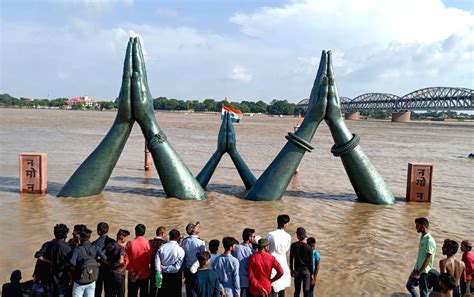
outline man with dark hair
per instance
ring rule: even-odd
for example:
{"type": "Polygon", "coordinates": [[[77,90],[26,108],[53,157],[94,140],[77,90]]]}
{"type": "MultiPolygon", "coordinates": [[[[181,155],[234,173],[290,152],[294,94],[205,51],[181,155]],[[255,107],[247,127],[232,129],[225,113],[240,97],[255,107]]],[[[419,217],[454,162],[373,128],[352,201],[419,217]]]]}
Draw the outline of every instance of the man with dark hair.
{"type": "MultiPolygon", "coordinates": [[[[92,244],[105,253],[105,250],[108,245],[116,242],[107,235],[109,228],[108,224],[105,222],[100,222],[97,226],[97,233],[99,237],[92,244]]],[[[99,271],[99,277],[96,283],[95,293],[95,297],[101,297],[104,283],[104,278],[106,273],[108,272],[109,268],[101,262],[101,265],[99,271]]]]}
{"type": "Polygon", "coordinates": [[[182,267],[185,256],[185,253],[182,247],[178,243],[181,237],[180,232],[173,228],[169,233],[169,241],[162,245],[158,250],[155,257],[155,266],[158,272],[162,277],[161,288],[158,289],[158,296],[169,297],[181,297],[182,277],[182,267]]]}
{"type": "Polygon", "coordinates": [[[217,274],[212,269],[208,269],[210,256],[211,256],[209,252],[205,251],[206,252],[200,252],[196,254],[199,263],[199,267],[196,273],[192,276],[190,285],[192,297],[215,297],[224,296],[224,294],[221,290],[221,286],[218,280],[217,274]]]}
{"type": "Polygon", "coordinates": [[[148,294],[152,297],[155,297],[157,291],[156,282],[156,277],[155,258],[157,250],[167,241],[166,236],[166,228],[163,226],[159,226],[156,230],[156,236],[152,239],[150,240],[151,252],[150,275],[150,294],[148,294]]]}
{"type": "Polygon", "coordinates": [[[311,246],[313,254],[313,274],[311,280],[311,284],[310,289],[309,296],[313,297],[314,295],[314,289],[316,285],[317,277],[319,272],[321,259],[319,251],[316,248],[316,240],[314,237],[310,237],[307,239],[307,243],[311,246]]]}
{"type": "Polygon", "coordinates": [[[294,283],[295,289],[294,296],[296,297],[300,295],[301,288],[301,284],[303,284],[303,293],[304,297],[309,297],[312,276],[314,271],[313,270],[313,254],[312,249],[310,245],[306,243],[306,237],[307,239],[306,230],[302,227],[297,227],[296,234],[298,241],[291,244],[290,251],[290,268],[291,274],[294,278],[294,283]]]}
{"type": "Polygon", "coordinates": [[[453,297],[460,297],[460,281],[462,277],[464,280],[465,270],[465,264],[461,261],[456,259],[454,255],[458,252],[459,245],[455,240],[446,239],[442,247],[442,253],[448,257],[439,261],[440,273],[449,273],[454,277],[456,281],[456,285],[453,291],[453,297]]]}
{"type": "Polygon", "coordinates": [[[84,283],[81,281],[82,273],[84,266],[92,259],[107,261],[105,254],[101,250],[94,246],[90,242],[90,238],[93,231],[86,227],[80,231],[79,245],[77,248],[73,249],[72,254],[70,261],[69,260],[73,274],[73,291],[72,293],[73,297],[83,297],[81,296],[89,297],[94,296],[95,292],[95,281],[84,283]]]}
{"type": "Polygon", "coordinates": [[[454,277],[448,273],[441,273],[438,277],[438,281],[440,290],[441,292],[432,291],[429,296],[432,297],[449,297],[453,296],[451,291],[455,288],[456,284],[454,277]]]}
{"type": "Polygon", "coordinates": [[[417,233],[421,233],[416,264],[407,281],[406,287],[412,296],[415,297],[419,296],[415,287],[418,284],[421,297],[425,297],[428,296],[427,274],[433,268],[433,264],[436,251],[436,242],[429,232],[429,223],[428,219],[423,217],[415,219],[415,226],[417,233]]]}
{"type": "Polygon", "coordinates": [[[146,227],[142,224],[137,224],[135,228],[135,238],[127,243],[125,250],[127,256],[129,260],[129,264],[127,265],[128,275],[128,297],[137,297],[139,290],[140,292],[140,297],[148,297],[148,284],[150,276],[151,248],[150,242],[143,237],[146,231],[146,227]]]}
{"type": "Polygon", "coordinates": [[[200,222],[190,223],[186,226],[186,231],[189,236],[184,239],[182,243],[182,246],[185,252],[185,258],[183,268],[183,273],[185,278],[186,292],[186,297],[191,297],[190,285],[190,281],[192,276],[191,268],[197,260],[196,253],[205,251],[206,250],[204,241],[199,238],[200,228],[200,222]]]}
{"type": "Polygon", "coordinates": [[[55,238],[47,248],[45,254],[45,256],[50,263],[52,280],[50,290],[51,290],[50,295],[54,297],[61,296],[59,297],[65,296],[68,290],[69,280],[69,276],[68,272],[69,268],[68,263],[68,259],[71,249],[65,241],[69,232],[69,230],[67,226],[63,224],[58,224],[54,226],[54,234],[55,238]]]}
{"type": "Polygon", "coordinates": [[[250,285],[249,290],[251,296],[269,296],[272,290],[272,283],[281,278],[284,272],[281,266],[274,256],[268,253],[269,249],[269,241],[265,237],[258,240],[256,253],[249,257],[248,267],[249,281],[250,285]],[[276,274],[272,277],[272,269],[276,270],[276,274]]]}
{"type": "Polygon", "coordinates": [[[224,291],[226,297],[239,296],[240,292],[239,264],[239,261],[231,255],[237,241],[232,237],[224,237],[222,242],[224,249],[224,253],[219,256],[213,261],[212,265],[213,269],[217,274],[220,283],[223,287],[224,291]]]}
{"type": "Polygon", "coordinates": [[[72,233],[72,238],[69,239],[68,244],[71,248],[72,249],[73,249],[79,246],[80,242],[80,233],[83,229],[87,228],[86,225],[82,224],[76,224],[78,225],[74,225],[72,233]]]}
{"type": "Polygon", "coordinates": [[[40,250],[36,251],[34,256],[37,260],[34,268],[33,277],[34,282],[40,284],[43,289],[44,293],[49,295],[49,291],[51,284],[52,279],[51,270],[51,264],[49,260],[46,256],[46,252],[48,248],[53,241],[53,240],[45,242],[41,247],[40,250]]]}
{"type": "Polygon", "coordinates": [[[104,282],[105,296],[108,297],[125,297],[125,275],[126,267],[128,263],[128,258],[125,253],[125,249],[124,246],[127,241],[127,238],[131,233],[127,230],[120,229],[117,233],[116,239],[118,239],[114,243],[107,245],[105,252],[106,254],[109,269],[106,273],[104,282]]]}
{"type": "Polygon", "coordinates": [[[245,297],[249,295],[248,289],[249,287],[249,282],[247,268],[248,270],[248,260],[251,255],[255,252],[252,247],[252,243],[254,238],[255,229],[249,228],[245,228],[242,233],[242,238],[243,240],[241,244],[236,245],[234,250],[232,254],[239,262],[239,271],[240,285],[241,291],[240,293],[241,297],[245,297]]]}
{"type": "Polygon", "coordinates": [[[287,259],[287,253],[290,248],[291,244],[291,236],[284,230],[287,228],[290,221],[290,217],[286,214],[282,214],[277,217],[277,229],[273,231],[268,233],[267,236],[269,243],[269,250],[270,254],[274,256],[277,260],[281,266],[283,270],[283,276],[272,284],[272,291],[271,295],[274,296],[284,297],[286,288],[291,286],[291,274],[288,266],[287,259]]]}
{"type": "Polygon", "coordinates": [[[463,253],[462,257],[462,261],[464,262],[466,269],[466,274],[465,281],[461,282],[461,288],[462,294],[469,293],[473,293],[474,291],[474,283],[472,280],[474,277],[474,253],[470,250],[472,250],[472,242],[469,240],[463,240],[461,244],[461,250],[463,253]]]}
{"type": "Polygon", "coordinates": [[[14,270],[11,274],[10,279],[10,283],[7,283],[3,284],[2,289],[2,297],[22,297],[23,295],[22,286],[20,282],[22,278],[21,271],[19,270],[14,270]]]}

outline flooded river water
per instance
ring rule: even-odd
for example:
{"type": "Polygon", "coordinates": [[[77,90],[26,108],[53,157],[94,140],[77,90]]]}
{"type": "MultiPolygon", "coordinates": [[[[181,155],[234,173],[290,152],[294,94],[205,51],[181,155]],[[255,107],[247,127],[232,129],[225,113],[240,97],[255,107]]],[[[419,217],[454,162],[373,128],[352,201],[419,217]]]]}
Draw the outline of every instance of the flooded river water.
{"type": "MultiPolygon", "coordinates": [[[[108,131],[115,116],[114,112],[0,109],[0,282],[7,282],[12,269],[21,269],[25,280],[31,275],[35,261],[33,255],[43,242],[53,238],[52,227],[57,223],[64,223],[71,227],[82,222],[94,230],[99,221],[109,222],[112,238],[120,227],[132,230],[138,222],[147,225],[147,237],[152,238],[157,226],[162,225],[183,231],[188,222],[201,221],[201,238],[207,241],[229,235],[239,239],[243,228],[254,227],[258,235],[264,235],[276,227],[276,215],[285,213],[292,217],[288,231],[294,240],[296,227],[304,226],[309,235],[315,237],[322,258],[316,296],[403,296],[406,292],[404,283],[415,262],[419,237],[414,228],[414,218],[422,216],[429,217],[437,244],[436,264],[441,257],[441,245],[444,238],[474,240],[474,160],[465,157],[474,150],[474,123],[415,122],[402,124],[385,121],[347,121],[351,131],[361,136],[361,145],[398,199],[396,205],[382,206],[358,203],[340,160],[328,152],[333,142],[326,124],[322,123],[313,140],[314,152],[306,154],[283,199],[275,202],[252,202],[241,199],[245,189],[229,157],[224,156],[207,189],[209,198],[203,202],[165,199],[156,169],[148,173],[143,170],[144,140],[137,124],[134,129],[106,188],[100,195],[79,199],[55,197],[62,186],[108,131]],[[20,152],[44,152],[48,154],[48,195],[19,195],[18,156],[20,152]],[[426,162],[434,164],[432,203],[404,203],[408,162],[426,162]]],[[[157,117],[169,140],[194,174],[198,173],[215,149],[220,116],[211,114],[156,113],[157,117]]],[[[291,130],[297,119],[257,115],[245,118],[235,126],[239,151],[255,175],[259,176],[286,142],[285,135],[291,130]]]]}

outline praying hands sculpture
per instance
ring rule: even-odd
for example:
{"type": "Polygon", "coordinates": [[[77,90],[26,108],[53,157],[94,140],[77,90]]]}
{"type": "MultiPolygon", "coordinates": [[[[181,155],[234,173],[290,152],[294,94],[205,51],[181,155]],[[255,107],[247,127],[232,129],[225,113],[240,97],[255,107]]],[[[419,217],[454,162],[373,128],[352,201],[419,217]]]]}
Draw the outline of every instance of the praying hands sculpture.
{"type": "Polygon", "coordinates": [[[141,46],[138,38],[131,38],[128,44],[121,89],[118,101],[118,112],[114,124],[104,139],[94,151],[81,165],[64,186],[58,196],[66,196],[79,197],[99,194],[105,186],[121,153],[135,121],[139,123],[161,180],[165,192],[168,196],[183,199],[200,200],[205,198],[204,190],[222,157],[227,152],[231,158],[248,192],[244,199],[259,201],[274,201],[282,197],[305,152],[313,149],[311,142],[321,121],[325,120],[329,127],[335,143],[331,150],[334,156],[340,156],[349,178],[360,201],[377,204],[392,204],[395,200],[388,187],[359,145],[359,137],[351,133],[345,124],[341,114],[340,100],[335,83],[331,52],[322,52],[321,60],[311,93],[309,103],[304,120],[297,131],[286,136],[288,141],[277,156],[260,177],[256,179],[238,152],[236,146],[235,132],[229,114],[225,114],[218,136],[217,149],[195,179],[192,174],[167,140],[166,136],[157,123],[153,108],[153,101],[149,89],[141,46]]]}

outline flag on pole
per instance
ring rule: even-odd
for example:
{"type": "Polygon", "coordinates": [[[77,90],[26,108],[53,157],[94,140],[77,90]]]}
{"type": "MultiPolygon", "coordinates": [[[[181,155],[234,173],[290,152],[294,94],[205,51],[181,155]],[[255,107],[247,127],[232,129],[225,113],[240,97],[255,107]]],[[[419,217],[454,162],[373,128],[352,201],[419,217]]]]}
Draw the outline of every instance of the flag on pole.
{"type": "Polygon", "coordinates": [[[230,116],[232,122],[239,123],[242,117],[243,117],[243,113],[241,111],[222,104],[221,120],[222,119],[223,119],[226,111],[229,112],[230,116]]]}

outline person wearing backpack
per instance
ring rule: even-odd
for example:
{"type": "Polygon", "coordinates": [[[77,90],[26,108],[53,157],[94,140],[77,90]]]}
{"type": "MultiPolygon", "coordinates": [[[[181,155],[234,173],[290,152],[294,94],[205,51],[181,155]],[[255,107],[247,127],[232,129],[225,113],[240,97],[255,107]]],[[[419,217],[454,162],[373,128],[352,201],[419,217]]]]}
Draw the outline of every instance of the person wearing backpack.
{"type": "Polygon", "coordinates": [[[73,250],[70,262],[73,278],[73,288],[72,297],[94,297],[96,281],[98,279],[99,271],[99,266],[98,261],[106,261],[106,256],[100,249],[90,243],[90,239],[92,232],[89,228],[84,228],[80,233],[79,246],[73,250]]]}

